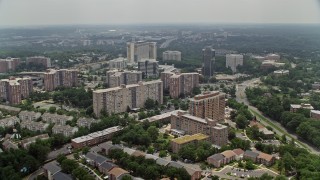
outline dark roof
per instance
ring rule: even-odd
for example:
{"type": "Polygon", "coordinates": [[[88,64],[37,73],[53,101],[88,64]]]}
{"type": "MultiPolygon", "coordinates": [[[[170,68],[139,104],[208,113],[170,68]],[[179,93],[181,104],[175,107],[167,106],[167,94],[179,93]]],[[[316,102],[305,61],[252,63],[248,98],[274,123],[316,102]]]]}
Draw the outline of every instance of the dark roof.
{"type": "Polygon", "coordinates": [[[60,172],[59,172],[55,174],[54,173],[53,178],[55,180],[72,180],[72,177],[70,175],[60,172]]]}
{"type": "Polygon", "coordinates": [[[183,164],[182,166],[180,163],[173,161],[171,161],[168,165],[169,167],[182,168],[183,168],[183,164]]]}
{"type": "Polygon", "coordinates": [[[255,157],[259,156],[259,153],[248,150],[246,150],[244,154],[246,156],[257,158],[255,157]]]}
{"type": "Polygon", "coordinates": [[[224,159],[224,156],[222,154],[218,153],[219,154],[215,154],[209,157],[207,157],[216,161],[219,161],[224,159]]]}
{"type": "Polygon", "coordinates": [[[49,163],[48,163],[43,166],[43,168],[47,170],[48,172],[49,170],[51,174],[54,174],[60,171],[61,171],[61,167],[58,166],[57,163],[53,162],[49,163]]]}
{"type": "Polygon", "coordinates": [[[103,156],[96,153],[90,152],[89,151],[86,155],[86,158],[90,160],[95,161],[97,163],[101,164],[106,161],[110,161],[111,160],[103,156]]]}
{"type": "Polygon", "coordinates": [[[158,158],[156,161],[156,164],[164,166],[168,165],[168,164],[171,162],[167,160],[162,158],[158,158]]]}
{"type": "Polygon", "coordinates": [[[112,168],[117,167],[118,167],[118,166],[112,163],[108,162],[105,162],[100,165],[100,166],[107,170],[108,171],[110,171],[112,168]]]}

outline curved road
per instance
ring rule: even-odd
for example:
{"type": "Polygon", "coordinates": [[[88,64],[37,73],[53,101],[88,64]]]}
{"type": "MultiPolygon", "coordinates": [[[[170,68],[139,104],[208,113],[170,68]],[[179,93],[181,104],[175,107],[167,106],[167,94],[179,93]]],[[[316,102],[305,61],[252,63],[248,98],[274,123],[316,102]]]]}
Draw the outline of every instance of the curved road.
{"type": "Polygon", "coordinates": [[[284,134],[289,138],[291,139],[291,138],[295,139],[295,140],[299,146],[305,148],[311,152],[311,153],[319,155],[320,154],[319,149],[316,148],[304,142],[300,141],[296,135],[289,132],[278,122],[271,119],[265,116],[255,107],[250,105],[246,97],[245,90],[248,87],[253,87],[255,84],[260,82],[259,78],[255,78],[247,81],[245,81],[241,84],[237,84],[236,89],[236,100],[243,103],[248,106],[249,110],[253,113],[262,124],[266,126],[271,126],[276,133],[277,134],[281,136],[284,134]]]}

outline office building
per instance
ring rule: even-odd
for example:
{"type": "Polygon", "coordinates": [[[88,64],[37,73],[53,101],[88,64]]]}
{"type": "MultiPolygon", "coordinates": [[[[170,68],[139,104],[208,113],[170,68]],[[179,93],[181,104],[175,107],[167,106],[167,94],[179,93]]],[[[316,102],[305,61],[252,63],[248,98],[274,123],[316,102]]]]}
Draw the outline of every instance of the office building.
{"type": "Polygon", "coordinates": [[[231,68],[232,72],[236,72],[237,71],[237,67],[240,66],[244,65],[243,64],[243,55],[239,54],[227,54],[226,57],[226,66],[227,68],[231,68]]]}
{"type": "Polygon", "coordinates": [[[191,115],[186,112],[179,112],[176,114],[172,114],[171,119],[171,129],[173,129],[183,131],[188,135],[193,135],[199,133],[209,136],[209,141],[214,144],[221,147],[222,146],[227,144],[228,138],[228,127],[220,124],[216,121],[208,118],[205,118],[205,119],[194,116],[191,115]]]}
{"type": "Polygon", "coordinates": [[[159,76],[159,68],[158,61],[157,61],[154,59],[146,59],[144,60],[139,60],[138,63],[138,70],[142,72],[142,77],[145,78],[158,78],[159,76]]]}
{"type": "Polygon", "coordinates": [[[116,70],[111,70],[106,72],[106,81],[107,85],[109,88],[113,87],[117,87],[121,85],[122,84],[128,85],[132,84],[136,84],[140,81],[142,81],[142,72],[138,71],[126,71],[120,70],[122,71],[116,70]]]}
{"type": "Polygon", "coordinates": [[[125,69],[127,66],[127,59],[123,58],[124,57],[120,57],[109,61],[109,69],[125,69]]]}
{"type": "Polygon", "coordinates": [[[127,43],[127,58],[129,63],[134,63],[140,61],[138,60],[147,59],[157,59],[157,47],[156,42],[143,42],[139,41],[141,42],[131,42],[127,43]]]}
{"type": "Polygon", "coordinates": [[[199,85],[199,74],[197,73],[181,73],[181,74],[169,72],[162,72],[161,75],[161,80],[163,81],[164,89],[169,91],[171,97],[173,98],[177,98],[181,96],[181,95],[185,95],[184,96],[192,93],[193,88],[200,86],[199,85]]]}
{"type": "Polygon", "coordinates": [[[58,70],[52,69],[48,69],[46,73],[44,73],[44,89],[47,91],[52,91],[56,89],[54,88],[61,87],[73,87],[78,85],[78,71],[73,69],[62,69],[58,70]]]}
{"type": "Polygon", "coordinates": [[[202,50],[203,59],[202,66],[202,75],[209,78],[210,77],[214,74],[214,70],[215,56],[215,50],[211,47],[209,46],[202,50]]]}
{"type": "Polygon", "coordinates": [[[20,58],[7,58],[5,59],[0,59],[0,73],[5,73],[9,71],[15,71],[17,67],[20,63],[20,58]]]}
{"type": "Polygon", "coordinates": [[[194,116],[196,116],[202,118],[209,118],[220,122],[224,120],[225,112],[225,93],[220,92],[216,91],[212,91],[208,92],[204,92],[203,94],[197,95],[193,98],[190,99],[189,108],[189,113],[194,116]]]}
{"type": "Polygon", "coordinates": [[[164,52],[163,53],[163,60],[166,61],[170,60],[173,61],[181,61],[181,52],[179,51],[166,51],[164,52]]]}
{"type": "Polygon", "coordinates": [[[158,80],[154,80],[156,81],[140,82],[138,84],[126,85],[122,85],[119,87],[104,89],[93,91],[93,107],[95,115],[99,117],[101,112],[105,112],[109,114],[116,113],[126,112],[127,110],[144,107],[145,102],[149,98],[161,104],[163,103],[163,86],[162,81],[158,80]]]}
{"type": "Polygon", "coordinates": [[[26,62],[28,64],[34,64],[41,65],[45,68],[50,68],[51,66],[51,59],[43,56],[35,56],[33,57],[27,57],[26,62]]]}
{"type": "Polygon", "coordinates": [[[4,79],[0,80],[0,99],[7,101],[11,104],[20,104],[22,100],[23,99],[28,98],[30,93],[33,92],[32,80],[29,78],[12,78],[8,79],[4,79]]]}
{"type": "Polygon", "coordinates": [[[171,148],[173,153],[178,153],[181,148],[189,144],[193,144],[195,145],[200,142],[207,141],[209,138],[209,136],[199,133],[198,134],[188,135],[187,135],[173,139],[171,141],[171,148]]]}

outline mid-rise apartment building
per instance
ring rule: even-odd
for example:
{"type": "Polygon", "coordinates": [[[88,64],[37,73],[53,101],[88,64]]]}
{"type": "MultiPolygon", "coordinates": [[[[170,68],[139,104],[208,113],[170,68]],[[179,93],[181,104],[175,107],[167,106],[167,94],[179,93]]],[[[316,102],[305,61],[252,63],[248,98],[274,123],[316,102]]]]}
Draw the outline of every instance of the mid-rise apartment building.
{"type": "Polygon", "coordinates": [[[37,64],[41,65],[46,68],[50,68],[51,66],[51,59],[43,56],[35,56],[33,57],[27,57],[26,62],[28,64],[37,64]]]}
{"type": "Polygon", "coordinates": [[[20,123],[20,119],[15,116],[11,116],[13,117],[9,117],[2,119],[0,119],[0,127],[4,127],[2,128],[9,127],[13,127],[15,124],[20,123]]]}
{"type": "Polygon", "coordinates": [[[78,119],[77,122],[77,126],[80,127],[85,127],[90,128],[92,123],[96,123],[99,122],[99,121],[92,118],[86,118],[82,117],[78,119]]]}
{"type": "Polygon", "coordinates": [[[125,112],[129,109],[140,108],[144,107],[145,102],[148,98],[152,99],[160,104],[164,103],[163,102],[163,86],[162,81],[158,80],[154,80],[156,81],[140,82],[137,84],[126,85],[122,85],[119,87],[104,89],[93,91],[93,107],[95,115],[99,117],[102,111],[110,114],[113,113],[118,113],[125,112]]]}
{"type": "Polygon", "coordinates": [[[109,63],[109,69],[125,69],[127,66],[127,59],[123,58],[124,57],[121,57],[108,61],[109,63]]]}
{"type": "Polygon", "coordinates": [[[193,98],[190,99],[189,108],[189,113],[194,116],[196,116],[202,118],[208,118],[212,119],[216,121],[223,121],[225,116],[225,93],[220,92],[216,91],[211,91],[209,92],[204,92],[203,94],[197,95],[193,98]]]}
{"type": "Polygon", "coordinates": [[[138,71],[126,71],[120,70],[122,71],[116,70],[111,70],[106,72],[106,82],[109,88],[113,87],[117,87],[121,85],[122,84],[128,85],[133,84],[135,84],[141,81],[142,81],[142,72],[138,71]]]}
{"type": "Polygon", "coordinates": [[[231,68],[232,72],[236,72],[237,71],[237,67],[240,66],[244,65],[243,64],[243,55],[239,54],[227,54],[226,57],[226,66],[227,68],[231,68]]]}
{"type": "Polygon", "coordinates": [[[143,60],[139,60],[138,63],[138,70],[142,72],[142,77],[145,78],[157,78],[159,75],[159,66],[158,61],[157,61],[154,59],[145,59],[143,60]]]}
{"type": "Polygon", "coordinates": [[[181,52],[179,51],[166,51],[164,52],[163,53],[163,59],[164,61],[168,60],[177,61],[181,61],[181,52]]]}
{"type": "Polygon", "coordinates": [[[156,42],[143,42],[139,41],[141,42],[131,42],[127,43],[127,58],[130,63],[138,62],[139,60],[146,59],[157,59],[157,47],[156,42]]]}
{"type": "Polygon", "coordinates": [[[29,111],[22,111],[19,113],[19,117],[21,121],[35,121],[41,117],[41,113],[37,112],[29,111]]]}
{"type": "Polygon", "coordinates": [[[201,133],[205,135],[209,136],[209,141],[214,144],[220,146],[226,145],[228,140],[228,127],[220,124],[215,120],[214,120],[207,118],[201,118],[194,116],[191,115],[186,112],[179,112],[176,114],[172,114],[171,117],[171,129],[180,130],[185,132],[186,134],[191,135],[201,133]]]}
{"type": "Polygon", "coordinates": [[[15,71],[17,67],[20,63],[20,58],[7,58],[5,59],[0,59],[0,73],[5,73],[9,71],[15,71]]]}
{"type": "Polygon", "coordinates": [[[30,93],[33,92],[32,80],[29,78],[11,78],[9,79],[4,79],[0,80],[0,99],[7,101],[11,104],[20,104],[22,99],[28,98],[30,93]]]}
{"type": "Polygon", "coordinates": [[[72,127],[68,125],[54,125],[52,129],[52,133],[55,134],[61,134],[65,136],[66,137],[70,137],[74,135],[78,130],[78,127],[72,127]]]}
{"type": "Polygon", "coordinates": [[[181,95],[183,94],[184,95],[191,94],[193,89],[194,88],[199,86],[199,73],[185,73],[177,74],[170,72],[162,72],[161,75],[161,81],[162,79],[164,85],[164,89],[169,90],[171,98],[177,98],[181,95]]]}
{"type": "Polygon", "coordinates": [[[53,91],[55,88],[60,87],[73,87],[78,85],[78,71],[73,69],[62,69],[58,70],[52,69],[48,69],[46,73],[44,73],[44,89],[47,91],[53,91]]]}
{"type": "Polygon", "coordinates": [[[49,124],[47,123],[37,122],[28,120],[26,121],[22,121],[20,124],[21,128],[25,128],[31,131],[38,131],[42,132],[46,130],[49,126],[49,124]]]}
{"type": "Polygon", "coordinates": [[[71,116],[61,115],[57,114],[45,113],[41,116],[42,120],[43,121],[48,123],[52,123],[60,125],[65,125],[67,121],[70,121],[74,118],[71,116]]]}

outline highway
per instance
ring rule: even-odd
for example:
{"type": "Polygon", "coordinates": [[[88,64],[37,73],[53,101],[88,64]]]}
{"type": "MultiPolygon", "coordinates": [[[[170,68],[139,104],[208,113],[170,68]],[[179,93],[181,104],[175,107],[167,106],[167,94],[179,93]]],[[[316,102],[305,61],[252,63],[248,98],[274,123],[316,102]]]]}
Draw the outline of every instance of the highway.
{"type": "Polygon", "coordinates": [[[296,134],[293,134],[287,131],[280,123],[265,116],[255,107],[250,105],[247,98],[245,93],[245,89],[248,87],[252,87],[259,83],[261,79],[257,78],[252,79],[236,85],[236,100],[239,102],[243,103],[248,106],[249,110],[253,113],[253,115],[257,117],[257,121],[258,119],[263,125],[267,126],[271,126],[276,133],[280,136],[284,134],[286,135],[289,140],[293,138],[295,141],[297,145],[306,149],[310,152],[314,154],[320,155],[319,149],[308,144],[304,142],[299,139],[298,138],[296,134]]]}

